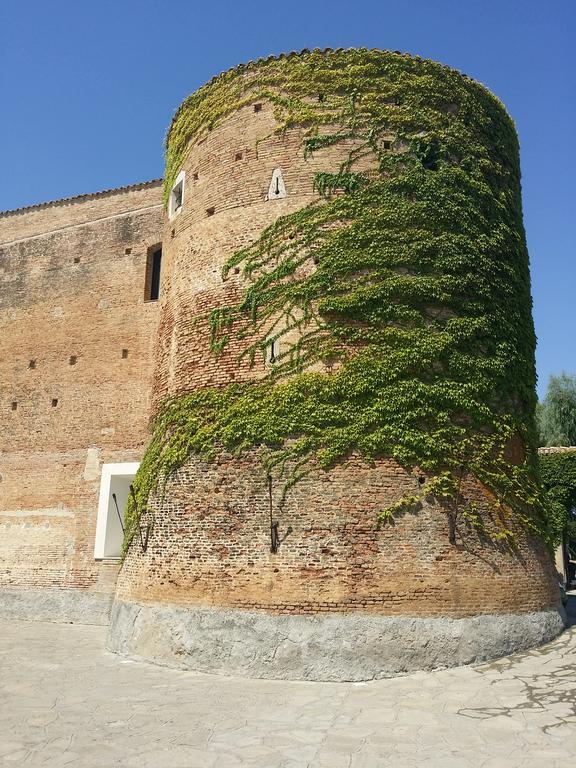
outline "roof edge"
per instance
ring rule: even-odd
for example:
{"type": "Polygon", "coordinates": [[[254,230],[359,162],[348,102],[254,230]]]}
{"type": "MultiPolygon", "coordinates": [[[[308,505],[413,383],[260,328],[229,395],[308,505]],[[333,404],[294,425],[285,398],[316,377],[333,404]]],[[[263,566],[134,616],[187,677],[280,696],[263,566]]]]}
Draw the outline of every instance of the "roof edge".
{"type": "Polygon", "coordinates": [[[164,183],[162,178],[159,178],[124,186],[88,193],[47,201],[17,208],[0,211],[0,218],[26,213],[31,211],[38,210],[53,206],[65,205],[74,202],[78,202],[112,194],[148,188],[155,186],[160,186],[164,183]]]}

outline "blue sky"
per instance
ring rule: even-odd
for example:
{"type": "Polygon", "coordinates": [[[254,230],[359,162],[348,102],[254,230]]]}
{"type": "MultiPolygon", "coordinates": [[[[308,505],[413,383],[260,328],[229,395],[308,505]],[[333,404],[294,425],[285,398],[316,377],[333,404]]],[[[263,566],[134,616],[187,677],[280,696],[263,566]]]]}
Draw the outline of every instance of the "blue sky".
{"type": "Polygon", "coordinates": [[[531,259],[540,394],[545,388],[550,373],[576,372],[576,335],[574,327],[574,298],[575,290],[576,64],[572,54],[576,35],[576,3],[572,0],[471,0],[241,0],[214,2],[171,0],[0,0],[0,89],[2,109],[0,124],[0,210],[122,185],[162,176],[163,139],[172,114],[184,97],[214,75],[238,63],[272,53],[316,47],[369,46],[405,51],[447,63],[486,84],[506,105],[516,123],[520,137],[525,222],[531,259]]]}

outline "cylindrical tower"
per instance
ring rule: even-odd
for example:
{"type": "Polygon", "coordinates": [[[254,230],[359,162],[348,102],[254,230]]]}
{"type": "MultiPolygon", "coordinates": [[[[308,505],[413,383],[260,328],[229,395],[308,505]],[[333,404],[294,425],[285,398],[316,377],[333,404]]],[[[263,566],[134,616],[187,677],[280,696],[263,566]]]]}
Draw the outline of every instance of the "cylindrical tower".
{"type": "Polygon", "coordinates": [[[135,485],[137,501],[129,512],[127,552],[118,584],[109,640],[111,649],[193,669],[286,678],[361,679],[488,658],[550,639],[563,627],[553,570],[546,546],[546,522],[533,467],[534,345],[528,267],[521,212],[517,139],[512,122],[498,100],[478,83],[442,65],[401,54],[374,50],[315,51],[257,61],[220,75],[186,100],[175,116],[167,138],[166,201],[161,318],[156,360],[154,433],[135,485]]]}

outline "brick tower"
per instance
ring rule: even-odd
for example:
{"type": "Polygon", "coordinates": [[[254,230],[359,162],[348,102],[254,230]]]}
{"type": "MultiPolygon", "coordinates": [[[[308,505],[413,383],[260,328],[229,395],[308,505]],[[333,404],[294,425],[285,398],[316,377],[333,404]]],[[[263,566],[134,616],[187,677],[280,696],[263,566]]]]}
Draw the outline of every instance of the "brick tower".
{"type": "MultiPolygon", "coordinates": [[[[186,410],[195,430],[207,430],[209,450],[189,444],[140,505],[139,527],[150,536],[143,548],[138,532],[132,539],[119,578],[109,638],[110,649],[188,668],[267,677],[322,679],[362,679],[489,658],[550,639],[563,627],[549,554],[532,526],[510,512],[504,497],[475,470],[478,456],[446,463],[445,476],[457,477],[457,491],[442,497],[420,491],[435,474],[432,453],[412,456],[406,447],[410,429],[426,431],[427,415],[412,427],[416,405],[402,414],[403,402],[425,403],[428,391],[464,393],[475,376],[483,382],[470,396],[472,415],[463,417],[457,397],[440,407],[465,437],[492,434],[479,420],[485,409],[511,426],[503,450],[509,467],[529,466],[532,447],[522,425],[530,422],[533,405],[533,347],[527,259],[521,222],[516,135],[504,108],[482,86],[443,66],[396,53],[352,50],[307,52],[253,62],[219,76],[190,97],[177,112],[168,135],[161,308],[153,398],[155,412],[166,413],[165,402],[186,410]],[[414,334],[411,350],[446,339],[454,347],[408,363],[395,380],[379,379],[365,408],[388,404],[379,387],[410,394],[398,404],[400,430],[387,449],[364,449],[364,436],[327,462],[321,449],[310,451],[301,474],[299,456],[288,451],[282,464],[269,459],[307,435],[307,426],[281,429],[291,412],[285,398],[293,396],[296,424],[306,424],[303,388],[316,387],[320,393],[354,364],[379,334],[373,355],[387,364],[398,348],[388,341],[391,330],[414,334]],[[285,311],[278,292],[288,285],[294,296],[309,296],[330,264],[324,285],[346,284],[347,296],[368,290],[367,274],[394,281],[367,312],[345,317],[343,292],[326,309],[318,293],[285,311]],[[485,283],[505,262],[516,282],[511,286],[502,274],[491,289],[495,303],[508,308],[511,336],[525,340],[513,363],[516,377],[484,362],[505,354],[498,321],[487,325],[485,283]],[[471,225],[486,228],[469,236],[480,251],[471,254],[461,229],[471,188],[482,198],[471,225]],[[250,390],[263,393],[248,425],[232,412],[235,398],[248,397],[250,390]],[[483,242],[500,224],[517,235],[496,245],[483,242]],[[224,399],[207,418],[198,393],[224,399]],[[268,315],[260,298],[250,302],[256,291],[278,304],[268,315]],[[474,331],[462,341],[455,322],[463,318],[474,331]],[[232,414],[221,432],[209,431],[225,411],[232,414]],[[417,291],[429,279],[430,301],[417,291]],[[361,267],[345,266],[362,251],[361,267]],[[394,313],[401,303],[418,315],[394,313]],[[290,268],[269,278],[290,257],[290,268]],[[349,254],[336,269],[337,253],[349,254]],[[451,206],[465,206],[451,219],[451,206]]],[[[313,413],[310,440],[335,434],[313,413]]],[[[337,399],[329,404],[347,414],[351,402],[337,399]]],[[[167,446],[177,419],[165,431],[167,446]]],[[[325,394],[312,397],[312,409],[325,394]]]]}

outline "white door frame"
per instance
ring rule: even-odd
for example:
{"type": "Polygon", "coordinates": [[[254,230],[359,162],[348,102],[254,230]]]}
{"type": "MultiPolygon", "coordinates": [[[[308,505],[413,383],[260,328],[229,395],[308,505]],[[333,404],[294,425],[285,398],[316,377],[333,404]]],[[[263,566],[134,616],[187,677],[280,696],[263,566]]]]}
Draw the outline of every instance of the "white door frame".
{"type": "Polygon", "coordinates": [[[116,515],[116,511],[110,513],[111,487],[113,477],[134,477],[139,467],[139,462],[127,462],[123,463],[106,463],[102,465],[101,481],[98,508],[94,550],[94,558],[99,560],[105,558],[106,533],[109,522],[109,514],[116,515]]]}

